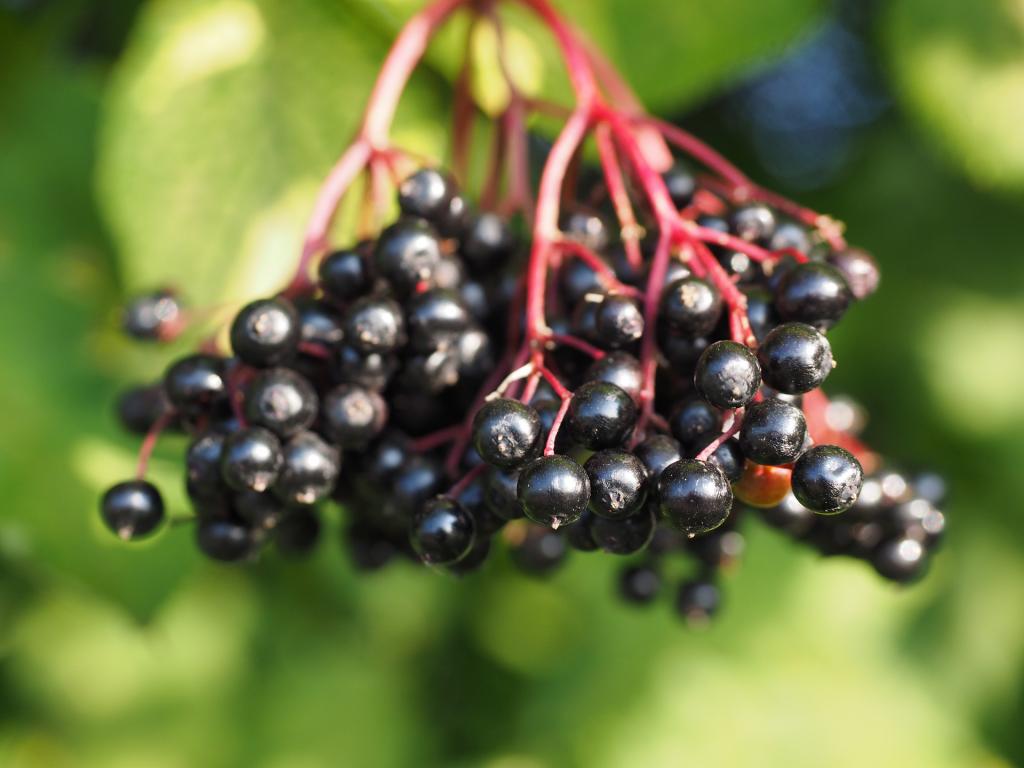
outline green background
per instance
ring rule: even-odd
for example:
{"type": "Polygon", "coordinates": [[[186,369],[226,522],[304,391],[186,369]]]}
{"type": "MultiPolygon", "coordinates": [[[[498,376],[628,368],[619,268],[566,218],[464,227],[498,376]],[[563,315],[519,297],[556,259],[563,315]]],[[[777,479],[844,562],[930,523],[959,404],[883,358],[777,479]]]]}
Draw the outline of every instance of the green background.
{"type": "MultiPolygon", "coordinates": [[[[139,546],[123,546],[100,528],[94,508],[103,487],[131,472],[135,445],[116,431],[109,407],[119,386],[158,374],[170,351],[138,348],[117,337],[117,306],[128,293],[159,283],[179,283],[192,304],[227,302],[272,288],[289,269],[317,182],[350,136],[389,40],[417,3],[408,0],[156,0],[105,3],[0,1],[0,766],[273,766],[489,766],[999,766],[1024,764],[1024,392],[1024,4],[1019,0],[893,0],[878,7],[864,38],[894,103],[860,132],[841,171],[813,190],[788,192],[847,221],[851,239],[875,253],[883,268],[883,289],[835,330],[833,345],[840,363],[828,389],[852,394],[871,409],[868,439],[886,453],[938,469],[952,481],[948,540],[927,580],[909,591],[882,584],[863,564],[816,558],[763,527],[750,526],[746,560],[725,582],[726,607],[707,631],[685,630],[664,604],[641,613],[614,600],[612,558],[579,556],[546,583],[518,575],[501,555],[480,575],[460,581],[404,566],[358,579],[342,559],[333,526],[314,559],[296,564],[270,556],[248,569],[220,568],[197,558],[187,528],[174,528],[139,546]]],[[[653,110],[682,120],[731,155],[751,159],[750,148],[722,119],[714,99],[803,40],[830,11],[822,0],[561,0],[558,4],[607,50],[653,110]]],[[[462,44],[458,29],[442,36],[402,107],[398,141],[435,154],[444,150],[446,89],[462,44]]],[[[514,13],[516,68],[552,98],[568,98],[546,38],[514,13]]],[[[153,473],[178,509],[181,441],[169,440],[158,451],[153,473]]],[[[754,177],[776,183],[750,159],[754,177]]]]}

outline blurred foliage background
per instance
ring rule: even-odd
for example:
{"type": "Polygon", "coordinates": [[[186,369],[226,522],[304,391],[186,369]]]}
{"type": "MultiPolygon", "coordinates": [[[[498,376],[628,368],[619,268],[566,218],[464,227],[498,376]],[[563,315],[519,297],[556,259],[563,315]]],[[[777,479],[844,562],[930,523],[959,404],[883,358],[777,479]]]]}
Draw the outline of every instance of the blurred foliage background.
{"type": "MultiPolygon", "coordinates": [[[[819,560],[764,529],[748,525],[748,558],[727,580],[724,615],[705,632],[686,631],[664,605],[639,613],[613,599],[611,558],[578,557],[547,583],[520,576],[499,556],[482,575],[459,581],[401,566],[357,580],[329,534],[313,560],[230,569],[199,561],[186,528],[174,528],[140,546],[124,547],[98,526],[95,500],[107,484],[131,473],[135,445],[117,432],[109,407],[119,386],[158,375],[167,356],[118,339],[116,307],[126,294],[159,283],[178,283],[192,304],[227,302],[272,288],[290,267],[317,182],[349,138],[388,42],[418,0],[0,0],[0,694],[0,766],[176,767],[183,766],[489,766],[999,766],[1024,764],[1024,442],[1024,248],[1024,3],[1019,0],[849,0],[558,0],[625,71],[654,111],[677,119],[746,166],[755,177],[848,222],[852,240],[875,253],[883,268],[883,290],[834,332],[839,366],[828,388],[851,393],[870,408],[869,439],[887,453],[944,472],[953,485],[948,541],[927,581],[907,591],[883,584],[860,563],[819,560]]],[[[402,109],[399,141],[437,155],[447,128],[446,92],[461,42],[455,30],[440,39],[402,109]]],[[[566,98],[547,40],[516,14],[515,66],[539,91],[566,98]]],[[[182,443],[169,439],[157,454],[154,473],[175,506],[182,443]]]]}

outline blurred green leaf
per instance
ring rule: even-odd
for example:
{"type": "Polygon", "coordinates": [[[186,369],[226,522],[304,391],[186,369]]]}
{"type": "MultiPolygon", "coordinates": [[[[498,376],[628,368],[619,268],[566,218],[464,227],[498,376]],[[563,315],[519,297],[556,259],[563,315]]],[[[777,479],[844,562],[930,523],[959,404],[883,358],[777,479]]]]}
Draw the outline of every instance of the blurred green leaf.
{"type": "MultiPolygon", "coordinates": [[[[354,132],[376,70],[386,50],[386,41],[345,4],[326,0],[298,3],[276,0],[154,0],[144,10],[127,51],[116,72],[106,103],[99,166],[101,201],[117,241],[118,255],[126,284],[135,287],[177,280],[196,301],[246,297],[279,285],[295,264],[304,224],[318,183],[354,132]]],[[[403,143],[429,152],[442,128],[433,118],[429,89],[414,88],[401,114],[403,143]]]]}
{"type": "Polygon", "coordinates": [[[951,161],[961,167],[975,182],[994,189],[1019,190],[1024,187],[1024,6],[1020,0],[898,0],[889,5],[885,38],[897,88],[922,129],[937,141],[951,161]]]}

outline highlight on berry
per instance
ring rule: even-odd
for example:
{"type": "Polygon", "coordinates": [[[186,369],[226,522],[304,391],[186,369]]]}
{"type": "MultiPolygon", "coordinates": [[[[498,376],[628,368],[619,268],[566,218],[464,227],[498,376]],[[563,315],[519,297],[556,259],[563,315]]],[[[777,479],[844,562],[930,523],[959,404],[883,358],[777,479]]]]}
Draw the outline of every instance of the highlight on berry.
{"type": "MultiPolygon", "coordinates": [[[[251,563],[269,546],[293,558],[313,551],[330,521],[340,518],[346,555],[361,572],[405,561],[460,576],[482,569],[500,546],[524,572],[546,577],[571,557],[611,556],[622,563],[609,589],[636,606],[662,599],[687,623],[706,623],[720,610],[724,592],[721,575],[743,558],[746,527],[764,523],[818,553],[863,559],[884,579],[903,584],[922,577],[945,528],[943,483],[932,474],[903,474],[860,440],[862,423],[821,391],[843,350],[833,350],[827,334],[839,323],[852,321],[879,284],[879,268],[868,254],[847,244],[840,223],[762,188],[694,136],[642,112],[617,74],[596,64],[576,32],[543,0],[525,2],[554,34],[577,94],[573,105],[535,104],[513,91],[509,107],[520,119],[494,122],[503,152],[482,189],[466,188],[472,131],[456,120],[451,166],[432,164],[392,143],[388,131],[399,97],[424,47],[461,1],[437,0],[405,27],[385,61],[358,137],[329,172],[313,210],[293,279],[273,296],[254,297],[194,349],[183,350],[161,379],[127,391],[117,405],[125,429],[144,436],[135,478],[119,478],[99,502],[103,521],[122,540],[151,537],[168,520],[193,526],[197,549],[213,560],[251,563]],[[161,433],[186,434],[182,476],[191,510],[168,510],[146,467],[161,433]],[[363,176],[370,180],[358,232],[336,238],[333,220],[347,191],[363,176]],[[541,112],[563,124],[541,153],[525,118],[541,112]],[[672,559],[689,563],[684,581],[669,584],[672,559]]],[[[124,332],[140,341],[170,343],[204,320],[177,291],[161,288],[131,301],[123,315],[124,332]]]]}

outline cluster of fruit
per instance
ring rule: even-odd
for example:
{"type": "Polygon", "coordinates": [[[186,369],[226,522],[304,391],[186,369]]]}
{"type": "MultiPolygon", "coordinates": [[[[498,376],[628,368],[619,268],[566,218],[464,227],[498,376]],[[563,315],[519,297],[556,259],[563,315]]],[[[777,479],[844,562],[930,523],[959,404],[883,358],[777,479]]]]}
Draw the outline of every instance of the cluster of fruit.
{"type": "MultiPolygon", "coordinates": [[[[643,242],[640,261],[632,260],[599,209],[574,208],[562,215],[561,228],[568,257],[554,266],[547,284],[545,364],[512,367],[524,324],[525,251],[513,225],[493,213],[477,213],[446,172],[424,167],[397,187],[401,217],[373,240],[323,256],[315,280],[300,280],[278,296],[252,302],[238,312],[230,326],[230,356],[209,350],[176,360],[159,383],[127,392],[119,403],[121,421],[133,431],[147,434],[138,478],[111,487],[100,504],[105,523],[124,540],[151,534],[165,517],[161,495],[144,477],[146,459],[158,432],[174,428],[187,433],[186,483],[200,551],[221,561],[251,560],[269,541],[291,555],[309,551],[320,535],[319,504],[334,499],[347,511],[345,542],[356,566],[373,570],[401,555],[462,574],[483,565],[499,532],[524,570],[547,573],[572,549],[643,557],[622,573],[621,593],[634,602],[649,602],[660,588],[659,559],[678,552],[701,564],[698,577],[679,588],[678,608],[688,618],[706,618],[718,604],[714,573],[742,551],[741,505],[763,508],[766,520],[825,550],[866,556],[888,579],[905,580],[919,572],[943,525],[934,495],[911,498],[908,484],[894,492],[894,473],[865,479],[860,456],[874,462],[847,430],[825,430],[838,444],[824,443],[807,428],[811,410],[801,397],[819,387],[834,367],[826,331],[879,283],[872,258],[855,249],[833,252],[801,225],[763,204],[731,206],[678,165],[662,177],[678,210],[691,210],[700,197],[696,226],[773,254],[758,262],[742,250],[714,244],[710,250],[747,307],[739,325],[715,282],[696,274],[683,256],[671,260],[658,293],[656,324],[648,328],[642,290],[649,282],[653,253],[643,242]],[[655,347],[656,387],[650,392],[641,358],[645,343],[655,347]]],[[[136,300],[125,313],[124,330],[138,339],[170,340],[188,323],[173,293],[161,291],[136,300]]]]}

